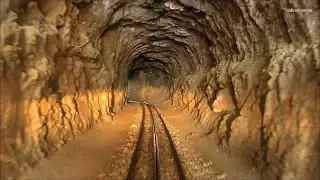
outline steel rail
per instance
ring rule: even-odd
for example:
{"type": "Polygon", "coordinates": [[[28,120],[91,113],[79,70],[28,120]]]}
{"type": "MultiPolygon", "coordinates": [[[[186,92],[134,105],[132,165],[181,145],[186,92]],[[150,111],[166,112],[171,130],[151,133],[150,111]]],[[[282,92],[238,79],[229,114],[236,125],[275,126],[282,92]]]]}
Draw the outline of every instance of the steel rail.
{"type": "Polygon", "coordinates": [[[139,104],[142,106],[142,120],[138,137],[137,144],[135,147],[135,149],[131,158],[131,162],[129,168],[126,178],[126,180],[130,180],[133,179],[134,175],[134,169],[137,164],[138,158],[138,152],[141,147],[142,141],[142,137],[144,133],[145,121],[145,108],[143,104],[139,104]]]}
{"type": "Polygon", "coordinates": [[[153,173],[153,178],[154,180],[158,180],[160,179],[159,168],[159,151],[158,140],[156,132],[156,127],[152,111],[149,103],[140,101],[128,100],[129,103],[136,103],[141,105],[143,109],[142,122],[139,134],[139,137],[133,154],[132,157],[126,180],[129,180],[134,179],[135,168],[137,164],[137,161],[139,157],[138,152],[141,146],[142,140],[141,140],[143,135],[145,126],[144,127],[145,115],[145,106],[148,108],[150,115],[152,125],[152,129],[153,149],[153,158],[154,162],[153,173]]]}
{"type": "Polygon", "coordinates": [[[161,114],[158,109],[154,106],[152,106],[156,112],[161,121],[161,123],[163,126],[166,134],[168,138],[170,143],[170,147],[173,153],[174,159],[176,163],[177,169],[179,175],[179,179],[182,180],[186,180],[186,177],[185,177],[183,168],[177,152],[174,144],[168,129],[163,119],[161,114]]]}
{"type": "Polygon", "coordinates": [[[186,180],[179,156],[176,150],[172,139],[168,129],[167,128],[161,114],[157,108],[151,104],[148,103],[143,101],[132,100],[128,100],[129,103],[136,103],[141,105],[143,109],[143,113],[141,126],[138,139],[137,144],[134,151],[129,169],[126,180],[130,180],[134,178],[134,168],[135,168],[137,164],[138,154],[139,149],[141,146],[142,140],[142,136],[144,132],[144,122],[146,117],[145,116],[145,106],[148,108],[152,123],[152,130],[153,136],[152,134],[153,144],[153,158],[154,162],[153,173],[153,179],[156,180],[160,180],[160,176],[159,145],[158,139],[156,131],[156,125],[153,112],[152,111],[152,107],[155,111],[157,116],[158,116],[165,131],[165,133],[169,140],[170,148],[173,153],[174,160],[176,165],[180,180],[186,180]]]}
{"type": "Polygon", "coordinates": [[[154,180],[158,180],[160,179],[159,166],[160,162],[159,164],[159,148],[157,135],[156,130],[156,126],[154,118],[152,111],[150,107],[150,105],[147,105],[148,108],[151,116],[153,133],[153,152],[154,166],[154,170],[153,174],[154,180]]]}

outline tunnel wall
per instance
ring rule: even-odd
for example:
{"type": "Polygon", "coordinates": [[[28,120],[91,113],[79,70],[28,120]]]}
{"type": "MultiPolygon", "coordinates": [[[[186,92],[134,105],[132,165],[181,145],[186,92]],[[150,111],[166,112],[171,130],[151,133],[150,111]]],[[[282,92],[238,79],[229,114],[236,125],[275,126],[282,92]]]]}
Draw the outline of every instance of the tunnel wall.
{"type": "MultiPolygon", "coordinates": [[[[253,75],[248,75],[246,71],[233,74],[227,74],[225,78],[229,78],[228,84],[224,87],[225,82],[218,81],[214,68],[207,76],[202,76],[201,79],[209,84],[193,90],[188,83],[179,84],[174,85],[171,90],[172,94],[172,105],[188,110],[195,120],[195,124],[201,125],[204,130],[204,134],[209,137],[225,151],[234,155],[243,156],[254,164],[266,179],[316,179],[319,175],[319,162],[314,160],[319,158],[319,80],[315,76],[311,77],[306,80],[293,75],[299,69],[305,72],[302,76],[314,71],[313,67],[306,68],[303,64],[309,60],[302,57],[294,57],[295,53],[287,54],[288,59],[281,57],[272,57],[277,62],[267,67],[268,71],[253,75]],[[283,68],[279,67],[281,63],[283,68]]],[[[313,55],[309,48],[303,49],[300,48],[295,51],[309,52],[309,57],[313,55]]],[[[199,75],[190,76],[190,81],[199,81],[199,75]]]]}
{"type": "Polygon", "coordinates": [[[92,44],[95,40],[90,40],[84,33],[84,23],[74,27],[74,24],[79,24],[80,10],[69,2],[59,1],[31,1],[27,2],[11,1],[1,1],[1,51],[0,55],[1,103],[1,179],[16,179],[20,173],[24,172],[37,163],[41,158],[51,155],[69,140],[73,139],[77,134],[85,132],[99,122],[112,122],[112,115],[121,109],[125,100],[125,92],[121,89],[112,89],[112,71],[107,71],[106,64],[98,57],[99,47],[95,49],[92,44]]]}
{"type": "MultiPolygon", "coordinates": [[[[316,36],[317,30],[309,24],[319,15],[318,6],[315,1],[313,6],[309,4],[290,3],[293,8],[302,8],[313,7],[313,13],[291,14],[283,10],[280,16],[284,19],[275,19],[271,17],[277,14],[274,10],[290,6],[282,2],[279,4],[272,2],[265,3],[237,1],[237,6],[240,10],[238,25],[244,22],[246,26],[246,30],[239,28],[237,32],[233,32],[237,39],[244,38],[248,40],[237,42],[238,52],[221,43],[213,44],[211,51],[218,64],[209,71],[198,70],[188,75],[185,81],[178,80],[171,88],[173,105],[189,111],[195,119],[195,124],[199,124],[203,127],[205,135],[209,136],[225,151],[235,155],[242,156],[257,167],[265,179],[317,179],[319,175],[319,111],[320,107],[319,72],[319,40],[316,36]],[[252,40],[252,44],[240,44],[252,40]],[[270,6],[275,6],[274,9],[269,9],[270,6]]],[[[227,26],[227,22],[221,18],[220,23],[227,26]]]]}

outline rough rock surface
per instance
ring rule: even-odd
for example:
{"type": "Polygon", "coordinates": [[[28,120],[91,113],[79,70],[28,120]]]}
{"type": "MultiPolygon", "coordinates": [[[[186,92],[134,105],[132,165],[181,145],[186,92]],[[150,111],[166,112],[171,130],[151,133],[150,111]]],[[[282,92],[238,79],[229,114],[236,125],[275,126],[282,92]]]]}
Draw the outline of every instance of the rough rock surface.
{"type": "Polygon", "coordinates": [[[273,0],[263,1],[245,0],[103,0],[1,0],[0,78],[1,82],[1,179],[14,179],[42,158],[53,153],[78,133],[83,133],[100,121],[112,121],[112,115],[123,107],[127,95],[128,75],[129,71],[142,71],[150,73],[150,69],[155,69],[168,77],[170,97],[173,105],[182,109],[187,108],[199,124],[203,125],[205,131],[214,138],[215,142],[232,154],[244,156],[254,163],[265,179],[311,179],[319,176],[319,140],[320,98],[319,1],[273,0]],[[289,8],[300,9],[311,9],[312,12],[288,12],[289,8]]]}

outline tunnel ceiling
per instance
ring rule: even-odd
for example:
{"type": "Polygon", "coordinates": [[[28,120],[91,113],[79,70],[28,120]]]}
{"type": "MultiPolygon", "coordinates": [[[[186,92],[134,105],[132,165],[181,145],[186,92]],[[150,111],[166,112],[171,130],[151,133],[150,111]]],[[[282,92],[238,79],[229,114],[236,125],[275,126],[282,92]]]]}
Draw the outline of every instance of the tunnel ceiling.
{"type": "MultiPolygon", "coordinates": [[[[135,1],[95,1],[89,5],[83,6],[84,2],[74,3],[80,10],[83,14],[80,19],[87,24],[87,34],[89,38],[94,40],[98,37],[102,37],[102,41],[109,41],[105,43],[116,43],[108,40],[113,36],[117,36],[119,55],[115,57],[125,72],[130,67],[133,60],[140,56],[157,59],[171,66],[164,67],[171,69],[166,72],[171,72],[175,77],[184,76],[196,70],[196,66],[206,69],[210,69],[215,63],[215,56],[212,50],[218,46],[225,51],[230,50],[239,53],[234,37],[233,28],[224,22],[215,22],[215,19],[222,19],[229,18],[233,23],[239,18],[231,13],[241,12],[239,8],[233,1],[211,3],[209,2],[185,1],[167,1],[137,0],[135,1]],[[222,7],[231,7],[224,10],[222,7]]],[[[111,54],[109,45],[101,46],[101,52],[111,54]],[[106,52],[103,47],[106,47],[106,52]]]]}
{"type": "MultiPolygon", "coordinates": [[[[282,44],[291,43],[303,43],[309,41],[316,42],[316,29],[310,26],[310,33],[305,32],[302,22],[298,26],[292,25],[296,20],[292,19],[288,14],[284,14],[285,7],[305,6],[312,7],[312,3],[292,2],[285,3],[274,1],[263,2],[249,1],[220,1],[170,0],[162,1],[147,0],[121,1],[117,0],[105,1],[73,1],[73,5],[80,10],[79,18],[73,23],[76,27],[72,39],[77,47],[89,47],[101,52],[102,60],[114,63],[114,69],[124,75],[132,65],[133,60],[141,56],[160,60],[169,65],[167,71],[177,78],[182,78],[195,71],[208,70],[220,63],[232,67],[228,71],[222,67],[217,69],[226,73],[232,69],[236,71],[243,71],[250,68],[253,75],[265,67],[274,51],[282,44]],[[252,64],[256,64],[254,68],[248,67],[252,64]],[[94,45],[87,45],[89,40],[94,45]]],[[[68,52],[77,52],[81,49],[75,49],[68,52]]],[[[312,19],[306,21],[306,24],[310,24],[312,19]]],[[[86,57],[91,53],[84,53],[86,57]]]]}

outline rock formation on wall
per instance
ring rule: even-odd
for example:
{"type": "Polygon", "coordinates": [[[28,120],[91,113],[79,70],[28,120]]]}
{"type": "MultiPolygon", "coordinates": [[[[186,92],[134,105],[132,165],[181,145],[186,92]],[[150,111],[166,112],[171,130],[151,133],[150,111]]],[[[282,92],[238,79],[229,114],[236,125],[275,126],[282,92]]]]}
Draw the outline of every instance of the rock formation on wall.
{"type": "Polygon", "coordinates": [[[285,1],[227,0],[165,0],[161,1],[145,0],[1,0],[1,36],[0,67],[1,91],[1,179],[13,179],[44,157],[53,153],[77,134],[85,132],[95,124],[102,121],[112,121],[112,115],[122,109],[126,102],[128,79],[128,72],[136,70],[147,70],[151,68],[168,75],[170,96],[173,105],[182,109],[187,109],[194,117],[196,122],[202,125],[207,134],[213,136],[217,144],[230,153],[243,156],[253,162],[266,179],[283,179],[319,177],[319,157],[319,109],[320,99],[319,4],[317,0],[302,1],[290,0],[285,1]],[[289,8],[312,9],[312,12],[287,12],[289,8]]]}

